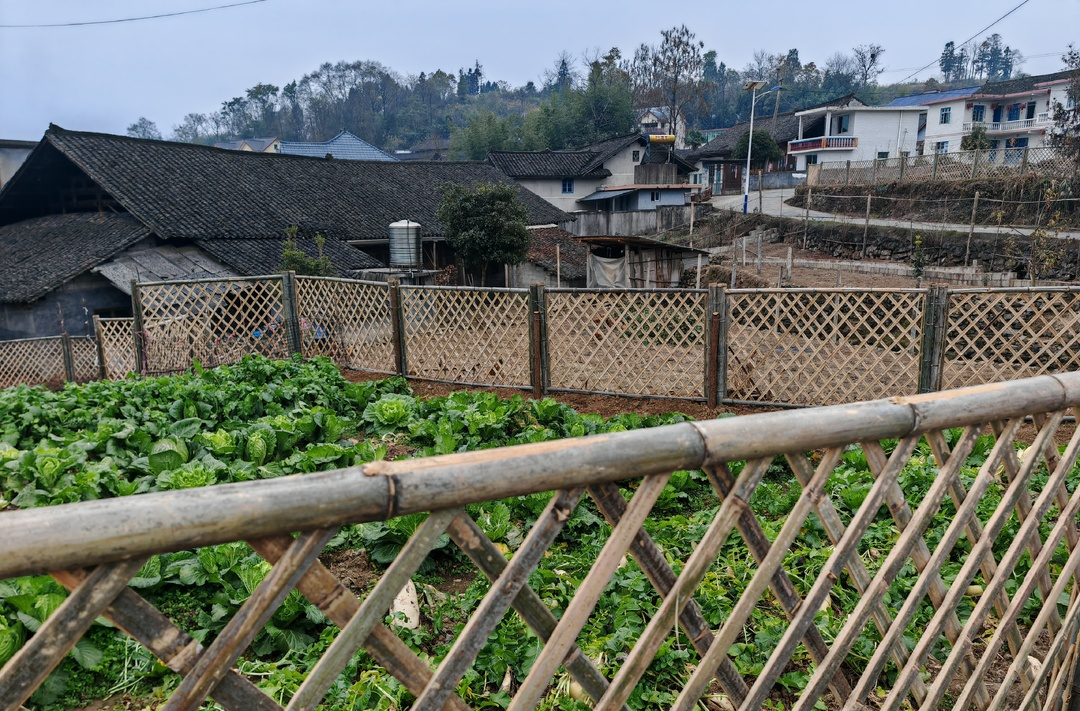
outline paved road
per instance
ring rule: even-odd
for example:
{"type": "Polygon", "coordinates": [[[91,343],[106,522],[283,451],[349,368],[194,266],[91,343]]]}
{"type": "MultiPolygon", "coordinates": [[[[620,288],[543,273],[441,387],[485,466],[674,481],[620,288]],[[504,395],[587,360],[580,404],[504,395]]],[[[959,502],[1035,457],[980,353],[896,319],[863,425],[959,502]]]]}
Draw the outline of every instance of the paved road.
{"type": "MultiPolygon", "coordinates": [[[[764,214],[801,219],[806,216],[806,209],[785,204],[784,200],[793,196],[794,190],[766,190],[761,193],[761,210],[764,214]]],[[[869,220],[871,225],[927,231],[947,230],[965,233],[970,229],[970,224],[899,220],[873,217],[869,220]]],[[[836,222],[862,226],[866,220],[862,217],[844,216],[820,211],[810,210],[809,215],[811,220],[836,222]]],[[[981,234],[1030,235],[1034,227],[992,226],[976,225],[975,232],[981,234]]],[[[719,209],[727,209],[742,210],[743,195],[715,196],[710,202],[719,209]]],[[[1080,229],[1058,233],[1061,238],[1080,239],[1080,229]]],[[[749,202],[749,210],[758,212],[759,198],[757,193],[752,193],[749,202]]]]}

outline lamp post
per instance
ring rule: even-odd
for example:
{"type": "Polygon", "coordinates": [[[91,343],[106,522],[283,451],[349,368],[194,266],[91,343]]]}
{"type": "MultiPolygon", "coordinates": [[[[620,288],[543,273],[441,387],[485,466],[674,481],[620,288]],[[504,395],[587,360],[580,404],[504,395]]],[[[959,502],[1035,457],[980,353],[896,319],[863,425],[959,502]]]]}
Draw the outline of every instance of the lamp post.
{"type": "MultiPolygon", "coordinates": [[[[761,97],[757,97],[756,92],[765,86],[767,82],[759,80],[757,81],[750,81],[745,84],[744,90],[752,91],[752,100],[748,140],[746,171],[744,189],[743,215],[748,213],[748,203],[752,146],[753,136],[754,110],[757,100],[761,97]]],[[[763,93],[762,97],[780,88],[776,86],[763,93]]]]}

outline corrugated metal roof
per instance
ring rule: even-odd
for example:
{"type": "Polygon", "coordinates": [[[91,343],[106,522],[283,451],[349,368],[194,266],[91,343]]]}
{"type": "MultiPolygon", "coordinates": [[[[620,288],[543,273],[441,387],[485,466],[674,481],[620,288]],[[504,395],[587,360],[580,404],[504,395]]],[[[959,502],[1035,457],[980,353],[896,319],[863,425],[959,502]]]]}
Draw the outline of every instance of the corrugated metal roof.
{"type": "Polygon", "coordinates": [[[280,141],[279,153],[322,158],[330,153],[335,159],[352,160],[383,161],[396,161],[397,159],[345,130],[333,138],[322,142],[308,142],[280,141]]]}
{"type": "Polygon", "coordinates": [[[142,282],[234,277],[239,275],[198,248],[191,246],[176,248],[166,245],[132,251],[94,268],[93,271],[99,273],[125,293],[131,294],[130,281],[142,282]]]}

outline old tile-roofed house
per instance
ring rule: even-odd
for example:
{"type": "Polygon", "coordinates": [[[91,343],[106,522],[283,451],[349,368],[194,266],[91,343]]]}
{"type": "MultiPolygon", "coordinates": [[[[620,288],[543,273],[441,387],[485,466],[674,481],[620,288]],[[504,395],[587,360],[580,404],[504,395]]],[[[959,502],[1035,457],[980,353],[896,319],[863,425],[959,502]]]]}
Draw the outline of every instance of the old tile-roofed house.
{"type": "MultiPolygon", "coordinates": [[[[638,133],[611,138],[580,149],[553,151],[498,151],[489,153],[488,162],[551,204],[568,211],[654,210],[662,201],[653,195],[663,186],[672,187],[679,183],[687,183],[689,175],[696,171],[695,165],[681,157],[666,144],[652,144],[648,136],[638,133]],[[626,189],[620,195],[646,190],[645,201],[634,195],[617,205],[607,198],[607,190],[617,190],[624,185],[626,189]]],[[[684,203],[689,186],[673,191],[671,198],[680,205],[684,203]]]]}
{"type": "MultiPolygon", "coordinates": [[[[162,246],[193,246],[234,273],[246,276],[277,271],[286,228],[298,226],[298,247],[315,257],[315,234],[326,236],[324,251],[341,274],[382,266],[378,260],[347,243],[373,244],[384,251],[389,223],[406,218],[422,223],[426,240],[441,239],[441,229],[434,216],[440,202],[439,184],[508,181],[498,170],[484,163],[411,163],[328,160],[286,155],[222,150],[204,146],[68,131],[52,126],[13,179],[0,192],[0,227],[5,227],[0,252],[22,241],[22,233],[37,235],[52,230],[56,236],[38,238],[56,247],[56,262],[81,259],[87,255],[85,231],[59,231],[58,222],[35,223],[35,219],[71,215],[121,214],[129,225],[136,225],[144,237],[129,245],[111,241],[103,252],[93,250],[95,264],[78,262],[86,271],[109,259],[123,259],[123,251],[162,246]]],[[[75,335],[86,330],[72,325],[72,310],[83,315],[123,308],[102,293],[120,291],[101,274],[90,273],[77,309],[59,299],[59,288],[70,280],[70,274],[49,271],[48,294],[26,294],[19,297],[28,316],[17,325],[0,324],[0,338],[55,334],[63,327],[75,335]]],[[[533,225],[567,221],[568,216],[522,188],[518,190],[533,225]]],[[[17,275],[17,264],[7,266],[17,275]]]]}

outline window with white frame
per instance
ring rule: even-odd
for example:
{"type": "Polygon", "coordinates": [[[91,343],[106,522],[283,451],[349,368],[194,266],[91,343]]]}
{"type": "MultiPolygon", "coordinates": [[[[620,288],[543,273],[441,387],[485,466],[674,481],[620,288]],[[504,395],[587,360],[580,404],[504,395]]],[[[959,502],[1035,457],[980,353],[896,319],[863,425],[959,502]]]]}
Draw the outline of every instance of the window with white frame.
{"type": "Polygon", "coordinates": [[[808,154],[806,157],[806,165],[818,165],[818,154],[808,154]]]}
{"type": "Polygon", "coordinates": [[[977,123],[985,121],[985,105],[974,105],[972,109],[972,121],[977,123]]]}
{"type": "Polygon", "coordinates": [[[939,118],[939,124],[947,124],[951,123],[951,107],[944,107],[940,109],[939,118]]]}
{"type": "Polygon", "coordinates": [[[570,194],[574,193],[574,178],[564,178],[562,181],[562,194],[570,194]]]}
{"type": "Polygon", "coordinates": [[[935,153],[942,154],[948,153],[949,141],[939,141],[934,143],[934,147],[935,153]]]}

